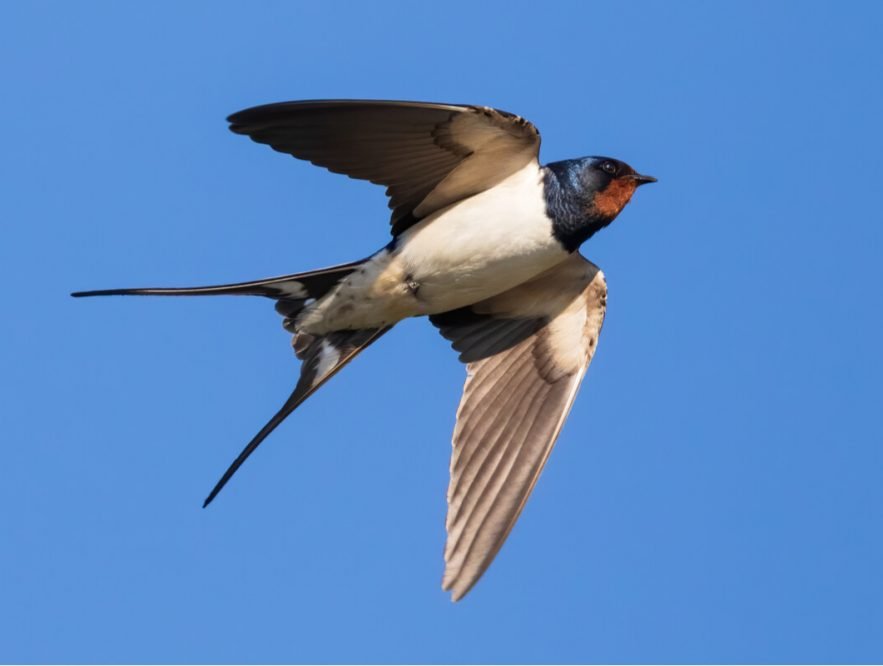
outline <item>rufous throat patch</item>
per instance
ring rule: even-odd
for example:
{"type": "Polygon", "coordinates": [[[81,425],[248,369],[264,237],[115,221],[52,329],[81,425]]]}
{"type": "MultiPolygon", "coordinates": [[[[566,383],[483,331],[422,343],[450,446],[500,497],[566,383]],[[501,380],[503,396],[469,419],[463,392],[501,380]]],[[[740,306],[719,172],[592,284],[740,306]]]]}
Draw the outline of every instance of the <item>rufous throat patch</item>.
{"type": "Polygon", "coordinates": [[[612,219],[622,210],[629,201],[637,187],[636,181],[630,178],[619,178],[611,181],[605,189],[596,193],[593,201],[595,209],[599,214],[612,219]]]}

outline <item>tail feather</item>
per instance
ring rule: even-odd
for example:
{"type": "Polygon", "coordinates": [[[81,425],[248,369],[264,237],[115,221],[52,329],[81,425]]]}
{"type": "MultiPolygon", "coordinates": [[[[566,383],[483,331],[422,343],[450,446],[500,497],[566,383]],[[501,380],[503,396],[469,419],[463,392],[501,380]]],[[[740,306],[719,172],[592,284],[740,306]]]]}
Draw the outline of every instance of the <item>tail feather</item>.
{"type": "Polygon", "coordinates": [[[320,337],[301,334],[295,335],[295,346],[298,356],[303,361],[299,380],[293,392],[279,410],[246,446],[225,472],[204,501],[203,508],[207,507],[246,460],[273,430],[279,425],[301,404],[357,355],[389,330],[391,326],[381,328],[334,332],[320,337]]]}
{"type": "Polygon", "coordinates": [[[124,295],[151,296],[252,295],[276,299],[276,310],[284,317],[283,327],[294,335],[292,343],[296,355],[302,362],[299,380],[293,392],[279,410],[253,438],[229,467],[205,500],[204,507],[211,502],[245,461],[273,430],[302,403],[357,355],[392,327],[337,331],[322,335],[311,335],[297,329],[297,317],[308,304],[325,296],[343,279],[357,269],[365,260],[318,270],[248,282],[209,286],[180,288],[150,288],[116,289],[74,292],[73,297],[124,295]]]}
{"type": "Polygon", "coordinates": [[[165,296],[236,295],[253,295],[281,299],[295,300],[312,298],[317,299],[324,295],[342,279],[358,268],[365,260],[354,262],[302,273],[273,277],[255,281],[209,286],[174,288],[135,288],[111,289],[74,292],[70,295],[77,298],[84,297],[119,295],[165,296]]]}

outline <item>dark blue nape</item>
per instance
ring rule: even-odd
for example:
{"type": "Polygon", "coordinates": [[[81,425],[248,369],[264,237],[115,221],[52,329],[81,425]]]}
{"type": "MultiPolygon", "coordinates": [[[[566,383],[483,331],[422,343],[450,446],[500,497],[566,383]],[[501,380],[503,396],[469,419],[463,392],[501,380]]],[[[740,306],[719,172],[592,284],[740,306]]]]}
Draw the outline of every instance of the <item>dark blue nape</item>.
{"type": "Polygon", "coordinates": [[[606,187],[610,179],[605,173],[591,167],[599,158],[588,157],[550,163],[544,167],[544,186],[546,202],[546,210],[553,223],[553,235],[564,247],[568,252],[574,252],[592,235],[609,224],[613,218],[594,215],[594,194],[606,187]]]}

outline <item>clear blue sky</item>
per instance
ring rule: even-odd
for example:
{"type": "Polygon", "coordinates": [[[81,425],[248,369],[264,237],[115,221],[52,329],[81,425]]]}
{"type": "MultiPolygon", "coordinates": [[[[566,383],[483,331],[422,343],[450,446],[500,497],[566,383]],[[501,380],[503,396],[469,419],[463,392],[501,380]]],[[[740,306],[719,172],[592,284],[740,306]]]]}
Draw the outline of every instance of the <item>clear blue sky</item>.
{"type": "Polygon", "coordinates": [[[0,349],[0,535],[0,660],[88,662],[470,661],[883,661],[883,307],[881,185],[883,181],[883,6],[879,3],[466,3],[54,3],[3,3],[0,19],[3,322],[0,349]],[[236,453],[287,396],[297,373],[288,338],[270,304],[262,299],[69,299],[71,289],[236,282],[361,258],[387,242],[387,213],[381,189],[318,170],[227,132],[225,115],[260,102],[326,97],[400,98],[488,104],[525,115],[542,129],[544,160],[608,153],[658,177],[612,225],[582,249],[609,276],[609,308],[598,354],[555,451],[519,523],[491,570],[464,602],[454,605],[440,589],[449,442],[464,371],[437,332],[425,320],[406,321],[333,381],[271,437],[207,511],[200,502],[236,453]]]}

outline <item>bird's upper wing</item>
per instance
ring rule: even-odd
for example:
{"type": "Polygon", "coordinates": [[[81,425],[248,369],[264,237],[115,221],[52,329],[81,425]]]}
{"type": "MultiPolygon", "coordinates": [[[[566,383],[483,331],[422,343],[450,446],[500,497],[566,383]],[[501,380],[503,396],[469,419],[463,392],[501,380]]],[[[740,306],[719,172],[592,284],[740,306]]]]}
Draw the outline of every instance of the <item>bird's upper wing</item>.
{"type": "Polygon", "coordinates": [[[443,589],[450,590],[455,601],[465,595],[488,567],[508,535],[533,488],[570,409],[579,386],[595,350],[606,308],[606,284],[601,270],[576,253],[569,260],[525,284],[473,306],[430,317],[467,364],[467,377],[454,431],[448,499],[446,561],[443,589]]]}
{"type": "Polygon", "coordinates": [[[275,149],[343,174],[387,186],[393,235],[397,235],[420,219],[445,206],[488,189],[537,158],[540,141],[539,133],[533,124],[515,115],[487,107],[395,101],[329,100],[276,103],[247,109],[230,116],[231,130],[275,149]]]}

